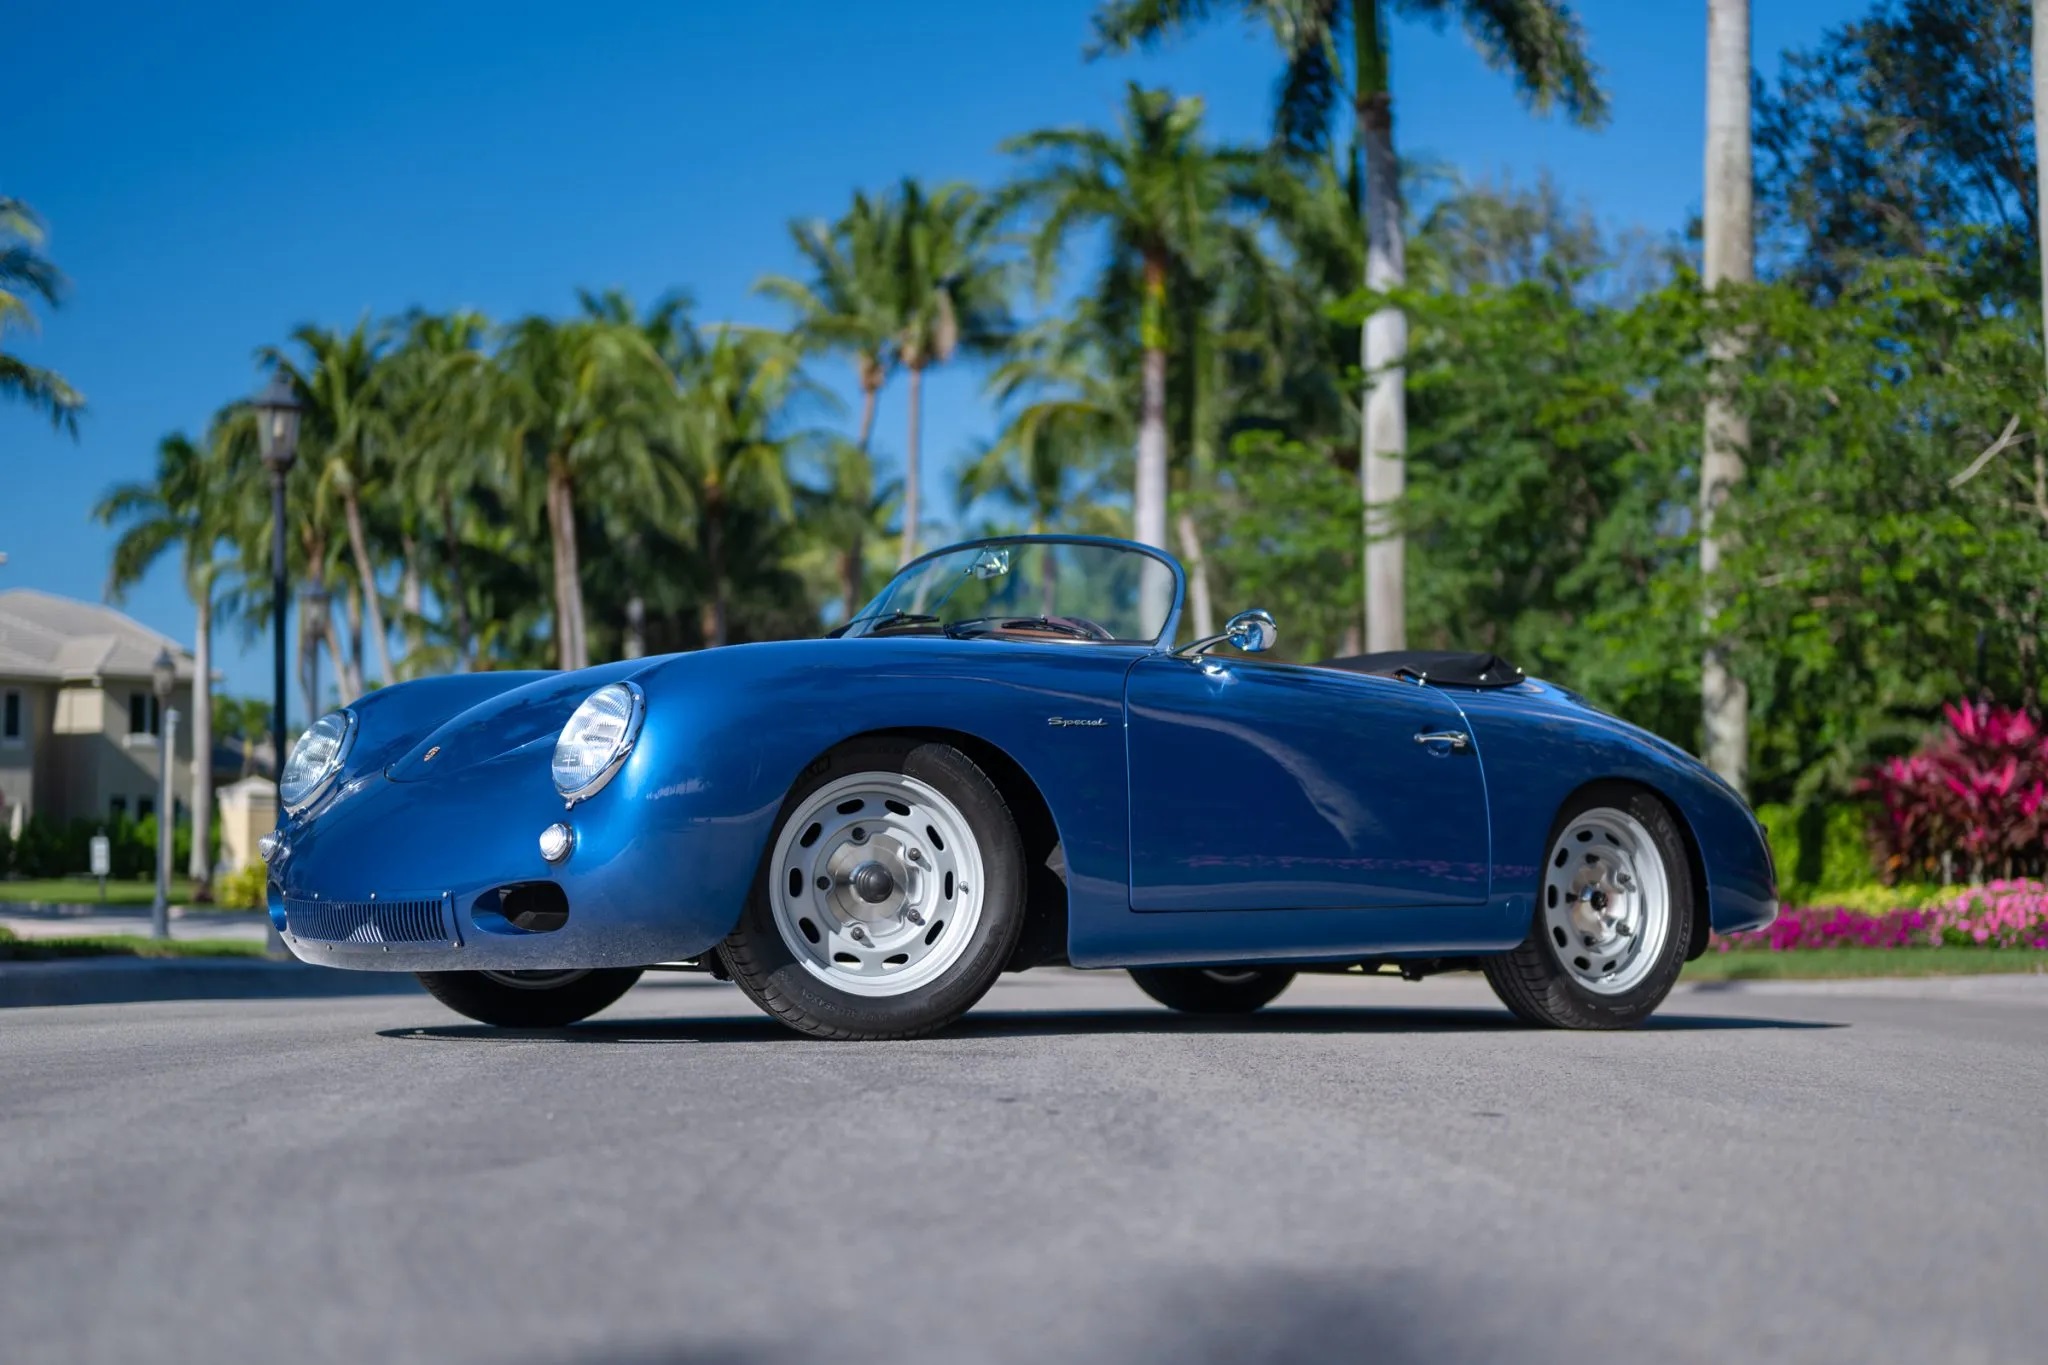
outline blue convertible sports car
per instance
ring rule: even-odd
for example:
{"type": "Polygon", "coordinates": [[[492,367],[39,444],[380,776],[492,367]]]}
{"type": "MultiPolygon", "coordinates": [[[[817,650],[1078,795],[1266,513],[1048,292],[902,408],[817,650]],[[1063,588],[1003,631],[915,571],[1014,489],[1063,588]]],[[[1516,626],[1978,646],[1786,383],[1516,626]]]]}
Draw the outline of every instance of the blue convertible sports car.
{"type": "Polygon", "coordinates": [[[930,1034],[962,1016],[1004,971],[1048,964],[1127,969],[1150,996],[1180,1011],[1256,1010],[1303,971],[1481,971],[1513,1013],[1534,1024],[1599,1029],[1641,1022],[1715,930],[1755,929],[1775,915],[1774,873],[1762,832],[1738,795],[1684,752],[1488,655],[1371,655],[1308,666],[1259,660],[1277,631],[1265,612],[1244,612],[1219,636],[1174,647],[1185,583],[1176,561],[1139,544],[1078,537],[1011,537],[954,546],[911,562],[855,620],[823,640],[754,644],[558,673],[472,673],[390,686],[316,722],[291,752],[281,785],[285,814],[267,844],[270,916],[300,959],[340,968],[412,971],[452,1009],[496,1026],[560,1027],[612,1004],[650,966],[692,966],[729,977],[766,1011],[801,1032],[839,1039],[930,1034]]]}

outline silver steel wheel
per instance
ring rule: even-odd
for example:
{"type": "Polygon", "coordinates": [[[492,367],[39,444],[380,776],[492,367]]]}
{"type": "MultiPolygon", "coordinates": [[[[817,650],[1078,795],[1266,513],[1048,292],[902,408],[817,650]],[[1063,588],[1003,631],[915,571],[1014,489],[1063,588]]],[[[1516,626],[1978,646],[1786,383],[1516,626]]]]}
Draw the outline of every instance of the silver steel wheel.
{"type": "Polygon", "coordinates": [[[523,990],[547,990],[563,986],[587,976],[590,969],[563,969],[557,970],[499,971],[484,970],[480,975],[497,983],[523,990]]]}
{"type": "Polygon", "coordinates": [[[1581,987],[1600,995],[1617,995],[1633,989],[1656,967],[1670,931],[1671,899],[1667,870],[1660,850],[1646,827],[1626,811],[1600,806],[1577,815],[1553,845],[1546,868],[1542,895],[1546,935],[1559,962],[1581,987]]]}
{"type": "Polygon", "coordinates": [[[980,845],[965,815],[935,787],[903,772],[877,771],[851,774],[814,791],[779,831],[770,870],[770,904],[776,927],[796,961],[819,980],[848,993],[871,996],[901,995],[938,979],[963,955],[972,940],[982,912],[985,880],[980,845]]]}

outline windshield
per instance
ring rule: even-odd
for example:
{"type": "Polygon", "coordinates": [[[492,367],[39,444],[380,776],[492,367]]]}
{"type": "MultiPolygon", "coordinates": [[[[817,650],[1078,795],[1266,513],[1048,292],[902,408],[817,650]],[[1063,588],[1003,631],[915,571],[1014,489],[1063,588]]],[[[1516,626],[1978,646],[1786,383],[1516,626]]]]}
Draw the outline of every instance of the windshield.
{"type": "Polygon", "coordinates": [[[1131,546],[1069,541],[1021,540],[988,542],[941,552],[905,568],[850,624],[844,634],[855,636],[917,631],[1100,642],[1153,643],[1160,638],[1170,614],[1174,590],[1174,573],[1164,559],[1131,546]]]}

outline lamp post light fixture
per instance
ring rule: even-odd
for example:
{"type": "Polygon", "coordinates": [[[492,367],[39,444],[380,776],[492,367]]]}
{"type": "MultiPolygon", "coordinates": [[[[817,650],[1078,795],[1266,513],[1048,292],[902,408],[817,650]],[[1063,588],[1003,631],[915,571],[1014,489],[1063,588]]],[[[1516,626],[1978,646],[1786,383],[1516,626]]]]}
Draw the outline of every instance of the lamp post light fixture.
{"type": "Polygon", "coordinates": [[[156,939],[169,938],[168,919],[169,883],[172,859],[175,816],[174,773],[176,732],[179,713],[170,706],[177,680],[175,659],[166,647],[161,650],[152,667],[153,688],[157,704],[158,728],[159,789],[157,807],[157,859],[155,891],[152,914],[152,934],[156,939]]]}
{"type": "MultiPolygon", "coordinates": [[[[274,779],[281,783],[285,755],[287,680],[286,619],[287,615],[286,480],[294,463],[302,405],[289,378],[281,369],[272,371],[270,382],[251,404],[257,416],[260,455],[272,481],[273,707],[271,722],[274,779]]],[[[267,951],[274,956],[283,954],[283,945],[273,926],[268,936],[267,951]]]]}

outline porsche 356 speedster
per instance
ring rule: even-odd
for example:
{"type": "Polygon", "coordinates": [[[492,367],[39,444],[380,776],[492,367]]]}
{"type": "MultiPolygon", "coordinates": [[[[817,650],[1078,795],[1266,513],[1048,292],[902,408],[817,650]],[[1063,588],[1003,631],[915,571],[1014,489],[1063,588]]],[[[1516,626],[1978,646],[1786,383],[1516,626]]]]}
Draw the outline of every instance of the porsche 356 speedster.
{"type": "Polygon", "coordinates": [[[651,967],[708,969],[795,1030],[828,1038],[900,1038],[946,1028],[1007,972],[1048,964],[1127,970],[1154,999],[1183,1012],[1244,1012],[1265,1005],[1300,972],[1482,973],[1508,1008],[1529,1023],[1576,1028],[1626,1027],[1648,1017],[1713,931],[1755,929],[1776,914],[1774,872],[1763,833],[1739,796],[1685,752],[1487,654],[1366,655],[1307,665],[1262,660],[1277,636],[1271,616],[1248,610],[1219,635],[1176,644],[1186,580],[1172,557],[1138,544],[1080,537],[1017,537],[962,544],[915,559],[854,619],[824,639],[743,645],[560,672],[480,672],[408,682],[376,691],[310,725],[285,764],[280,825],[266,841],[269,913],[293,954],[327,967],[414,972],[444,1004],[493,1026],[561,1027],[607,1007],[651,967]]]}

